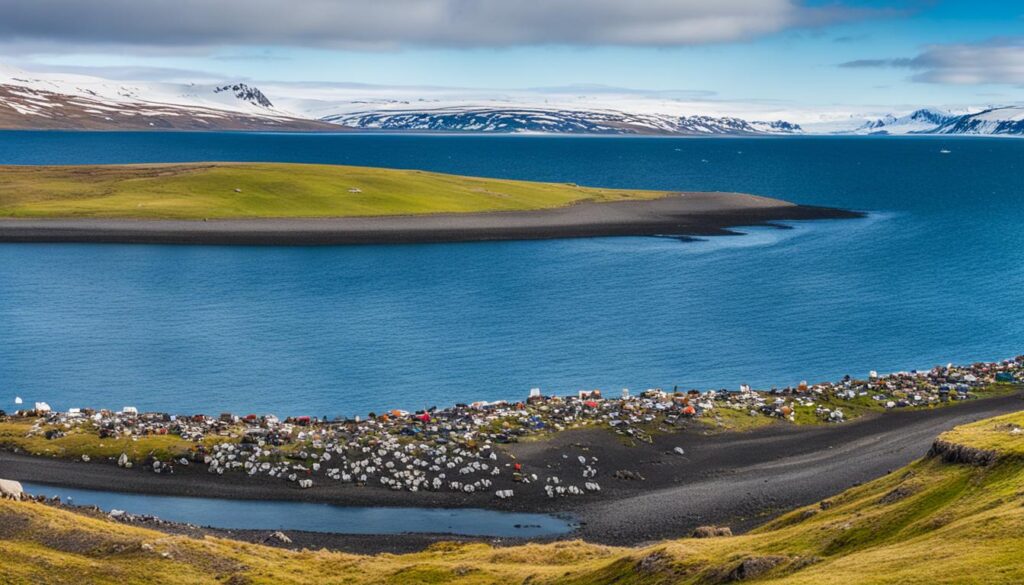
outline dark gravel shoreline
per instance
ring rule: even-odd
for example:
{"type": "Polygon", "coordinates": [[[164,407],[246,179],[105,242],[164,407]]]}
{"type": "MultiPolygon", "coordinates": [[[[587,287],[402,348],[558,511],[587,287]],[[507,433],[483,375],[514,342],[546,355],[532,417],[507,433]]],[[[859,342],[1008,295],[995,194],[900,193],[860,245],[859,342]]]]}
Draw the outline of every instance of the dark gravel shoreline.
{"type": "MultiPolygon", "coordinates": [[[[0,453],[0,477],[69,487],[167,495],[320,502],[356,506],[468,507],[570,515],[581,521],[580,529],[566,536],[604,544],[629,545],[688,535],[696,525],[727,525],[739,533],[791,509],[818,501],[857,484],[870,481],[925,455],[938,434],[960,424],[1024,409],[1024,393],[971,401],[944,408],[887,412],[844,424],[800,427],[776,424],[745,433],[707,434],[699,424],[675,433],[656,435],[653,443],[627,447],[619,436],[600,429],[562,432],[547,440],[506,446],[526,467],[570,475],[577,454],[600,457],[602,493],[583,497],[550,499],[538,490],[519,490],[513,500],[497,500],[492,493],[398,492],[376,487],[325,483],[304,491],[277,479],[231,474],[219,476],[188,467],[171,476],[101,464],[0,453]],[[611,477],[617,469],[638,472],[644,480],[622,480],[611,477]],[[672,451],[677,445],[686,449],[683,457],[672,451]]],[[[438,535],[350,535],[287,531],[295,547],[339,549],[363,553],[412,551],[439,541],[482,541],[497,544],[518,544],[520,539],[477,539],[438,535]]],[[[260,543],[269,532],[211,530],[207,532],[260,543]]]]}
{"type": "Polygon", "coordinates": [[[728,228],[792,220],[862,218],[862,213],[830,208],[795,205],[781,200],[734,193],[680,193],[660,199],[598,203],[586,202],[561,208],[518,212],[454,213],[412,216],[297,219],[239,219],[202,221],[119,219],[0,219],[0,242],[197,244],[218,245],[313,245],[429,243],[622,236],[649,236],[662,235],[682,237],[731,234],[728,228]]]}

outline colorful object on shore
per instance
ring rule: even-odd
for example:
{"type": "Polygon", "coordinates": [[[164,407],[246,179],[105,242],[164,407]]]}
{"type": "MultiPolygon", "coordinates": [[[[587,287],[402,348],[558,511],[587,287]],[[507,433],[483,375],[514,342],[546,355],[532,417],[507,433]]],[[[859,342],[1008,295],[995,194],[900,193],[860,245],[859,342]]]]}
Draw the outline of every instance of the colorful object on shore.
{"type": "Polygon", "coordinates": [[[667,391],[655,389],[617,399],[604,399],[599,390],[581,391],[569,397],[548,396],[532,391],[525,402],[483,402],[411,413],[397,409],[381,415],[329,420],[302,415],[281,420],[272,415],[239,417],[225,412],[217,417],[140,412],[128,406],[119,411],[78,409],[54,413],[46,403],[37,403],[34,411],[19,411],[14,417],[33,421],[26,435],[56,442],[69,434],[95,434],[100,439],[129,439],[132,444],[149,437],[177,436],[181,451],[165,457],[150,455],[138,462],[123,451],[116,459],[120,467],[136,465],[158,474],[173,474],[179,466],[204,466],[211,474],[241,473],[279,478],[305,490],[323,480],[361,485],[373,483],[390,490],[489,493],[502,500],[513,496],[494,492],[497,476],[509,476],[526,491],[531,483],[551,498],[599,493],[597,458],[578,457],[579,467],[570,466],[578,481],[554,475],[523,474],[522,465],[498,446],[531,435],[584,427],[604,427],[633,441],[651,441],[650,433],[706,418],[715,422],[725,415],[754,419],[832,423],[841,423],[861,411],[934,406],[974,398],[977,391],[1006,379],[1024,375],[1024,354],[1011,360],[965,366],[945,365],[926,371],[901,372],[857,381],[847,376],[840,381],[760,391],[744,386],[742,391],[667,391]]]}

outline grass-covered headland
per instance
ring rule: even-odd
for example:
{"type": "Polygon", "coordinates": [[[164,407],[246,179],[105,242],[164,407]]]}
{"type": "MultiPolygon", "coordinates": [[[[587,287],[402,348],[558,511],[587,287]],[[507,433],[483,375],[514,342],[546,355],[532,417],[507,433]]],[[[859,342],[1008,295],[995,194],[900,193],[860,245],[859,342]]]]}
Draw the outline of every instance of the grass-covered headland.
{"type": "Polygon", "coordinates": [[[1024,411],[960,427],[940,437],[933,455],[878,479],[811,506],[798,509],[742,536],[675,539],[638,548],[603,547],[577,541],[498,548],[483,544],[441,544],[417,554],[366,556],[324,551],[292,551],[207,537],[199,540],[126,525],[37,503],[0,501],[0,574],[8,583],[477,583],[645,583],[725,583],[734,582],[831,584],[912,583],[1024,583],[1024,457],[1024,411]],[[945,455],[951,449],[964,453],[983,451],[992,454],[973,463],[955,462],[945,455]]]}
{"type": "Polygon", "coordinates": [[[563,183],[546,183],[467,177],[420,171],[327,165],[264,163],[191,163],[87,166],[0,166],[0,218],[127,218],[150,219],[299,218],[354,217],[529,210],[561,207],[583,201],[595,202],[651,199],[665,196],[667,192],[589,188],[563,183]]]}

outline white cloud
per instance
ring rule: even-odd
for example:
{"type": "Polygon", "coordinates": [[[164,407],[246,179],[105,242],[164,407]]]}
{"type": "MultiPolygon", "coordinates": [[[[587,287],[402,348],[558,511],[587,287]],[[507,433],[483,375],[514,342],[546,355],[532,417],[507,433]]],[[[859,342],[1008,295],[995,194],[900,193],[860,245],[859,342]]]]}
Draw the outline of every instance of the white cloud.
{"type": "Polygon", "coordinates": [[[775,33],[791,28],[815,26],[880,14],[886,11],[847,8],[837,4],[813,8],[798,0],[91,0],[0,0],[0,43],[39,50],[43,47],[113,45],[189,47],[235,45],[279,45],[385,49],[405,46],[492,47],[550,44],[583,45],[669,46],[737,41],[775,33]]]}
{"type": "Polygon", "coordinates": [[[933,46],[913,60],[913,67],[924,70],[913,78],[927,82],[953,84],[1024,84],[1024,39],[1003,39],[975,45],[966,44],[933,46]]]}
{"type": "Polygon", "coordinates": [[[1002,38],[974,44],[953,44],[929,46],[920,54],[912,58],[878,59],[851,61],[840,66],[846,67],[896,67],[917,70],[911,79],[918,82],[962,85],[995,84],[1024,85],[1024,38],[1002,38]]]}

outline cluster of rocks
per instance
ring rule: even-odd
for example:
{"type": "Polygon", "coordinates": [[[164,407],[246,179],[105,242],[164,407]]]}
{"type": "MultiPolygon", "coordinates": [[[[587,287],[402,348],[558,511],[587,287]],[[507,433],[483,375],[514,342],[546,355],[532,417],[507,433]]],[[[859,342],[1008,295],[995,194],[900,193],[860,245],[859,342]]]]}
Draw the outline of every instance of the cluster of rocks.
{"type": "MultiPolygon", "coordinates": [[[[144,524],[156,526],[161,526],[170,524],[169,522],[153,515],[135,514],[127,512],[123,510],[115,509],[111,509],[106,515],[107,518],[118,522],[129,524],[144,524]]],[[[181,524],[184,526],[195,528],[195,526],[187,524],[181,524]]],[[[94,510],[100,510],[97,508],[93,507],[94,510]]]]}
{"type": "MultiPolygon", "coordinates": [[[[621,396],[610,400],[599,391],[582,391],[574,396],[545,396],[535,388],[524,402],[480,402],[412,413],[399,410],[353,418],[328,420],[305,416],[281,420],[274,416],[197,415],[177,416],[161,413],[140,413],[131,406],[118,411],[82,409],[54,412],[48,406],[16,414],[38,417],[30,433],[54,439],[70,432],[96,432],[100,438],[174,435],[191,444],[185,452],[163,461],[152,456],[140,462],[144,470],[166,474],[184,466],[201,466],[212,474],[239,473],[277,478],[307,489],[322,481],[381,486],[387,489],[411,491],[453,491],[467,494],[492,492],[498,499],[514,498],[515,490],[494,486],[499,477],[542,491],[551,498],[599,493],[597,458],[579,457],[579,467],[574,478],[560,478],[540,469],[530,471],[499,445],[518,441],[521,437],[585,426],[603,426],[624,435],[645,440],[653,426],[676,426],[726,408],[748,414],[794,420],[798,410],[829,422],[843,422],[842,402],[897,408],[926,406],[973,397],[971,392],[991,383],[1024,380],[1024,355],[1011,360],[967,366],[948,365],[927,371],[900,372],[879,377],[874,371],[864,381],[845,377],[842,381],[756,391],[745,385],[738,391],[670,391],[652,388],[634,396],[624,389],[621,396]]],[[[116,460],[121,467],[132,467],[132,460],[124,453],[116,460]]],[[[621,471],[612,476],[633,479],[621,471]]],[[[685,455],[679,446],[673,452],[685,455]]]]}

